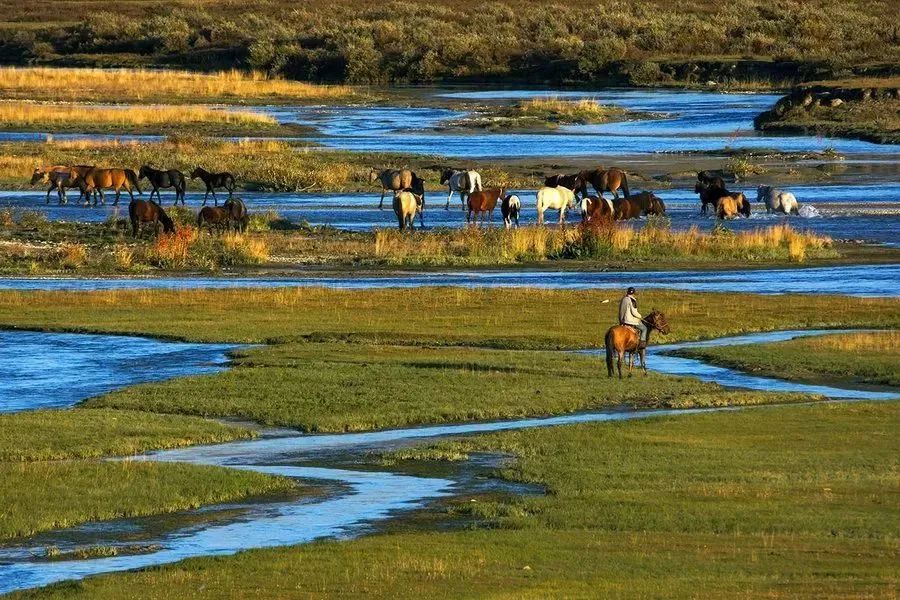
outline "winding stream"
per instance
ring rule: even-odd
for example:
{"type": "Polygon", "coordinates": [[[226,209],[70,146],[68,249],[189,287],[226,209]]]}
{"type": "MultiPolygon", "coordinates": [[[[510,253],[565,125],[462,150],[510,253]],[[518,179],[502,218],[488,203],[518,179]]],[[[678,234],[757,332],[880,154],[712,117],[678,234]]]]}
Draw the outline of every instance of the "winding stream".
{"type": "MultiPolygon", "coordinates": [[[[158,452],[141,457],[145,460],[186,462],[194,464],[217,465],[341,485],[328,497],[310,500],[261,502],[247,505],[239,515],[229,520],[181,527],[147,541],[149,550],[145,553],[84,560],[43,561],[43,545],[54,539],[54,533],[40,535],[41,544],[29,541],[0,548],[0,593],[93,575],[165,564],[192,557],[232,554],[246,549],[292,545],[324,537],[345,538],[362,535],[372,524],[454,493],[459,483],[448,478],[410,476],[396,473],[329,468],[301,464],[328,455],[350,457],[368,450],[389,448],[423,439],[506,430],[591,422],[615,421],[744,409],[740,408],[653,410],[603,410],[552,417],[425,427],[336,435],[304,435],[286,431],[270,432],[260,439],[158,452]]],[[[756,377],[692,360],[666,356],[664,351],[686,347],[773,342],[800,336],[819,335],[824,331],[781,331],[653,348],[651,366],[662,372],[714,380],[726,387],[811,392],[842,400],[896,400],[899,394],[799,384],[773,379],[756,377]]],[[[116,543],[116,527],[84,527],[91,539],[59,544],[63,550],[90,545],[116,543]]],[[[40,395],[36,388],[28,396],[40,395]]],[[[65,541],[64,531],[56,536],[65,541]]]]}

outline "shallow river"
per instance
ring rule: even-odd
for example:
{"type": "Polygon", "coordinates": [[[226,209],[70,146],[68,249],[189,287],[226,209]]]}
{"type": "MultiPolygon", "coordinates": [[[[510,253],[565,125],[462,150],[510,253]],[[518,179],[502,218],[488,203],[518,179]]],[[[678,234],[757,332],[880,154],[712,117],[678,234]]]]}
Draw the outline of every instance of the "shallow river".
{"type": "MultiPolygon", "coordinates": [[[[136,533],[141,531],[140,520],[95,524],[75,528],[79,535],[72,535],[72,530],[53,532],[0,548],[0,593],[100,574],[166,564],[192,557],[229,555],[246,549],[293,545],[324,537],[345,538],[365,533],[374,523],[454,493],[459,483],[450,478],[413,476],[395,473],[305,466],[301,463],[329,456],[351,456],[375,449],[384,449],[419,440],[496,431],[591,422],[616,421],[744,409],[726,408],[720,409],[594,411],[549,418],[537,418],[332,435],[306,435],[283,431],[273,432],[261,439],[159,452],[148,455],[145,460],[184,462],[251,470],[341,486],[328,496],[290,501],[266,501],[228,506],[237,516],[176,527],[164,533],[148,533],[139,541],[148,548],[144,553],[92,559],[48,561],[42,558],[46,545],[54,544],[64,551],[101,544],[122,546],[135,543],[136,533]]],[[[810,392],[842,400],[891,400],[900,397],[892,393],[804,385],[756,377],[686,359],[662,356],[663,350],[693,346],[762,343],[824,333],[820,331],[791,331],[759,334],[704,342],[654,347],[651,353],[651,365],[662,372],[700,377],[730,387],[810,392]]],[[[22,393],[21,402],[42,406],[40,388],[22,393]]],[[[42,334],[50,347],[56,334],[42,334]]],[[[115,348],[108,357],[116,361],[115,348]]]]}

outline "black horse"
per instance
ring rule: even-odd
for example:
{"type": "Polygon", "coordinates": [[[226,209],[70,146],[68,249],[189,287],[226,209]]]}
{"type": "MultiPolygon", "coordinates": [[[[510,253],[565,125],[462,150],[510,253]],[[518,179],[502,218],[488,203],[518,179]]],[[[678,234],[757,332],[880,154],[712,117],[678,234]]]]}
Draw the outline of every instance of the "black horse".
{"type": "Polygon", "coordinates": [[[212,193],[216,207],[218,203],[214,188],[225,188],[229,194],[229,199],[232,195],[235,188],[235,179],[231,173],[227,172],[214,173],[207,171],[201,167],[196,167],[190,174],[191,179],[200,178],[206,186],[206,192],[204,196],[203,205],[206,205],[208,195],[212,193]]]}
{"type": "MultiPolygon", "coordinates": [[[[724,180],[720,177],[714,175],[707,171],[700,171],[697,175],[697,182],[695,186],[695,193],[699,194],[701,202],[701,213],[706,214],[708,206],[716,207],[718,201],[721,197],[734,195],[725,188],[724,180]]],[[[738,208],[739,213],[746,217],[750,217],[750,202],[745,200],[738,208]]]]}
{"type": "Polygon", "coordinates": [[[144,164],[140,169],[138,179],[147,178],[153,188],[150,195],[150,200],[155,192],[157,198],[161,203],[159,188],[175,188],[176,195],[174,204],[177,205],[179,198],[183,206],[185,203],[185,196],[186,182],[184,174],[177,170],[172,169],[168,170],[158,170],[144,164]]]}
{"type": "Polygon", "coordinates": [[[574,191],[577,199],[580,193],[582,197],[587,195],[586,180],[583,172],[567,175],[558,174],[549,176],[545,178],[545,187],[556,187],[560,186],[574,191]]]}

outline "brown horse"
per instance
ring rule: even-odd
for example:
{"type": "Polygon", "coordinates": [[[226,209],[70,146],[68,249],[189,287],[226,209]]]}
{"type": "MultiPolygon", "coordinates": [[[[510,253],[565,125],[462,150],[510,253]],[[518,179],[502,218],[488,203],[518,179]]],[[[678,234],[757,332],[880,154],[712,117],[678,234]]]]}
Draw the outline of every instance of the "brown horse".
{"type": "MultiPolygon", "coordinates": [[[[82,191],[85,196],[85,204],[90,204],[90,194],[94,192],[99,194],[102,203],[105,204],[104,189],[113,189],[115,193],[114,205],[118,205],[121,189],[125,188],[128,192],[132,201],[134,200],[132,189],[136,190],[142,195],[136,173],[131,169],[106,168],[106,169],[91,168],[85,172],[81,179],[82,183],[82,191]]],[[[97,205],[95,193],[93,205],[97,205]]]]}
{"type": "Polygon", "coordinates": [[[625,199],[630,196],[626,173],[622,170],[617,168],[606,169],[598,168],[591,171],[582,171],[581,176],[582,180],[591,184],[602,199],[604,191],[610,191],[613,195],[615,199],[619,198],[618,193],[618,189],[622,188],[625,199]]]}
{"type": "MultiPolygon", "coordinates": [[[[619,378],[622,379],[622,365],[625,353],[628,352],[632,354],[632,359],[629,365],[629,377],[633,363],[633,355],[637,352],[642,369],[646,374],[646,348],[640,348],[639,332],[634,328],[626,325],[617,325],[610,328],[605,335],[606,361],[609,378],[614,377],[613,353],[617,354],[617,363],[619,378]]],[[[654,310],[642,320],[648,328],[647,343],[653,330],[657,331],[666,336],[671,330],[664,314],[658,311],[654,310]]]]}
{"type": "Polygon", "coordinates": [[[230,227],[231,219],[231,212],[226,204],[222,206],[206,206],[202,207],[198,214],[197,221],[197,226],[198,230],[202,230],[204,223],[208,226],[210,230],[216,229],[223,231],[230,227]]]}
{"type": "Polygon", "coordinates": [[[412,188],[416,176],[414,172],[409,169],[399,169],[401,170],[390,169],[379,171],[372,169],[369,176],[369,182],[380,182],[382,187],[382,193],[379,205],[379,209],[383,209],[383,202],[386,192],[390,190],[396,192],[412,188]]]}
{"type": "Polygon", "coordinates": [[[614,202],[614,211],[613,216],[615,220],[625,220],[638,218],[642,215],[661,215],[665,214],[665,206],[661,199],[651,192],[646,191],[614,202]]]}
{"type": "Polygon", "coordinates": [[[467,223],[477,221],[479,215],[481,215],[480,223],[483,224],[485,212],[489,218],[489,222],[492,222],[492,216],[498,202],[504,195],[504,191],[501,187],[473,192],[467,197],[467,204],[468,208],[467,215],[467,223]]]}
{"type": "Polygon", "coordinates": [[[607,199],[594,196],[584,196],[581,202],[581,210],[582,222],[594,222],[604,218],[613,218],[614,210],[612,201],[607,199]]]}
{"type": "MultiPolygon", "coordinates": [[[[49,186],[46,196],[46,203],[49,203],[49,198],[52,191],[56,190],[58,197],[59,204],[66,204],[67,200],[66,189],[74,187],[81,187],[83,175],[95,167],[84,165],[80,165],[72,167],[61,165],[36,167],[30,180],[31,186],[39,182],[49,186]]],[[[83,189],[79,199],[84,194],[83,189]]]]}
{"type": "Polygon", "coordinates": [[[719,197],[716,203],[716,215],[718,219],[730,219],[736,217],[747,209],[743,208],[749,204],[743,193],[735,193],[719,197]]]}
{"type": "Polygon", "coordinates": [[[154,231],[158,236],[159,224],[162,223],[164,233],[175,233],[175,225],[171,218],[167,215],[160,205],[151,200],[132,200],[129,205],[129,215],[131,223],[133,236],[137,237],[141,224],[146,223],[154,223],[154,231]]]}
{"type": "Polygon", "coordinates": [[[230,212],[230,222],[234,224],[237,230],[242,233],[245,232],[249,223],[249,216],[247,208],[243,200],[239,198],[230,198],[222,205],[230,212]]]}

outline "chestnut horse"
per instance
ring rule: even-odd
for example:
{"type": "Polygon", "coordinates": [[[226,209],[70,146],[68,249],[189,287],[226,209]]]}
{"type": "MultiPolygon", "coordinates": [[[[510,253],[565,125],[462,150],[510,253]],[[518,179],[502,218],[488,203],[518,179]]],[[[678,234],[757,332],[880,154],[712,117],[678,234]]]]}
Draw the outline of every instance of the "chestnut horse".
{"type": "Polygon", "coordinates": [[[581,203],[581,210],[582,222],[596,221],[605,217],[613,218],[614,210],[613,202],[608,199],[595,196],[583,196],[581,203]]]}
{"type": "Polygon", "coordinates": [[[638,218],[642,215],[665,215],[665,206],[661,199],[651,192],[646,191],[626,198],[620,199],[614,203],[614,220],[624,220],[638,218]]]}
{"type": "MultiPolygon", "coordinates": [[[[642,369],[646,374],[646,347],[641,349],[639,333],[635,328],[625,325],[617,325],[610,328],[605,335],[606,361],[609,378],[614,377],[613,353],[617,354],[617,363],[619,378],[622,379],[622,365],[625,353],[628,352],[632,354],[632,358],[629,364],[629,377],[633,366],[633,355],[637,352],[642,369]]],[[[654,310],[642,319],[644,323],[648,328],[647,343],[653,330],[657,331],[666,336],[671,330],[664,313],[654,310]]]]}
{"type": "Polygon", "coordinates": [[[132,201],[134,200],[133,189],[142,194],[138,181],[138,177],[132,169],[107,168],[102,169],[90,168],[81,177],[81,188],[84,195],[86,205],[90,203],[91,193],[95,193],[93,205],[97,205],[96,194],[100,196],[101,203],[105,204],[104,189],[113,189],[115,193],[114,205],[118,205],[122,188],[126,189],[132,201]]]}
{"type": "Polygon", "coordinates": [[[580,175],[582,180],[591,184],[602,199],[604,191],[610,191],[613,195],[615,199],[619,199],[618,192],[620,187],[623,191],[625,199],[630,196],[626,173],[622,170],[617,168],[606,169],[598,168],[591,171],[582,171],[580,175]]]}
{"type": "Polygon", "coordinates": [[[467,197],[467,204],[468,208],[467,215],[467,223],[476,222],[479,215],[481,215],[481,224],[483,224],[485,212],[489,217],[489,222],[492,222],[492,216],[498,202],[504,195],[504,191],[501,187],[473,192],[467,197]]]}
{"type": "Polygon", "coordinates": [[[728,219],[736,217],[740,214],[744,213],[745,208],[749,203],[743,193],[735,193],[719,197],[716,203],[716,215],[718,219],[728,219]]]}
{"type": "Polygon", "coordinates": [[[129,215],[131,223],[133,236],[137,237],[140,225],[144,223],[154,223],[154,232],[158,234],[159,223],[162,223],[164,233],[175,233],[175,225],[171,218],[167,215],[160,205],[151,200],[132,200],[129,205],[129,215]]]}

